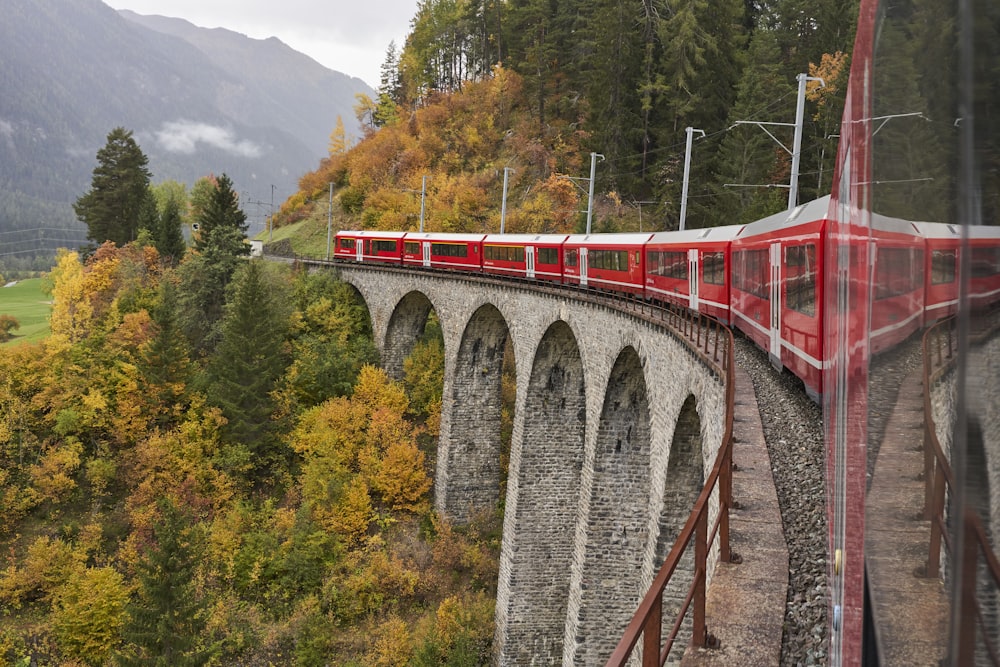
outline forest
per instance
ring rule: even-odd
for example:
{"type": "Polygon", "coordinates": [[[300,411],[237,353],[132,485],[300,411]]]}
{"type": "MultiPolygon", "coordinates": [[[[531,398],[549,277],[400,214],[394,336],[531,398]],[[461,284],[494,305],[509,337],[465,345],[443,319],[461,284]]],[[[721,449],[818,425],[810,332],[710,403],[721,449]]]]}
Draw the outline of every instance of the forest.
{"type": "Polygon", "coordinates": [[[693,142],[686,222],[687,228],[742,223],[768,215],[787,206],[792,127],[761,127],[750,122],[794,124],[798,74],[809,75],[799,180],[800,202],[829,192],[858,6],[855,0],[665,0],[576,2],[567,0],[423,0],[404,45],[389,45],[375,99],[359,96],[355,111],[367,132],[355,146],[345,139],[341,123],[331,135],[328,158],[300,180],[300,191],[285,203],[275,222],[279,226],[326,215],[331,183],[342,223],[385,229],[418,229],[422,203],[426,230],[498,232],[505,176],[509,179],[505,219],[507,231],[570,231],[583,229],[592,153],[596,153],[594,228],[599,231],[678,228],[687,126],[705,133],[693,142]]]}
{"type": "Polygon", "coordinates": [[[378,368],[368,312],[354,290],[328,273],[311,275],[292,266],[249,257],[246,217],[227,175],[209,178],[197,192],[152,188],[144,156],[128,131],[116,127],[99,153],[92,186],[74,205],[93,238],[111,238],[86,254],[62,250],[46,280],[52,303],[49,335],[41,342],[0,346],[0,665],[204,665],[208,664],[477,665],[489,660],[502,509],[458,529],[436,515],[430,502],[443,378],[442,338],[434,317],[404,366],[404,377],[394,381],[378,368]],[[197,230],[189,249],[180,238],[181,210],[197,230]]]}

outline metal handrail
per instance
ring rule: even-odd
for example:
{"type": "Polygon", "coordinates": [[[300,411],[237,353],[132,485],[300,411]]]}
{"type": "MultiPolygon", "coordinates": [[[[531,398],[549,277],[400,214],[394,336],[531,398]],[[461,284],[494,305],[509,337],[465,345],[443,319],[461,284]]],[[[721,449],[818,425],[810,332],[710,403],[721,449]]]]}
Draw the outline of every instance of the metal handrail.
{"type": "MultiPolygon", "coordinates": [[[[956,489],[956,480],[938,439],[931,404],[931,388],[957,361],[957,340],[953,333],[954,318],[949,318],[936,324],[925,332],[922,342],[924,393],[925,518],[931,521],[931,532],[927,565],[924,574],[928,577],[937,577],[940,573],[940,560],[942,541],[948,553],[955,554],[955,545],[951,542],[945,521],[944,513],[947,488],[956,489]]],[[[963,543],[961,577],[961,598],[962,612],[956,634],[958,638],[956,664],[962,667],[975,664],[976,627],[985,628],[986,624],[977,596],[978,562],[980,552],[995,586],[1000,586],[1000,563],[986,535],[981,519],[975,511],[966,507],[963,516],[963,543]]],[[[991,664],[1000,665],[1000,655],[990,639],[990,634],[984,631],[982,635],[991,664]]]]}
{"type": "MultiPolygon", "coordinates": [[[[627,663],[641,636],[643,641],[642,667],[661,667],[666,662],[688,610],[693,608],[692,646],[707,646],[710,638],[705,621],[705,608],[707,561],[711,543],[718,537],[720,549],[719,559],[723,562],[729,562],[732,555],[729,545],[729,510],[732,505],[732,437],[735,384],[730,364],[726,378],[726,426],[722,444],[713,467],[689,517],[664,563],[625,630],[622,638],[606,664],[607,667],[620,667],[627,663]],[[695,576],[669,636],[664,643],[661,634],[663,593],[693,538],[695,542],[695,576]],[[719,512],[710,537],[707,528],[709,501],[717,485],[719,489],[719,512]]],[[[734,343],[731,331],[726,328],[728,335],[728,359],[734,359],[734,343]]]]}
{"type": "MultiPolygon", "coordinates": [[[[625,665],[641,636],[643,640],[643,667],[661,667],[666,662],[689,610],[693,612],[692,646],[708,646],[710,637],[706,624],[707,562],[711,547],[718,538],[720,562],[735,560],[730,548],[730,522],[729,511],[732,506],[732,442],[735,384],[733,369],[735,349],[732,331],[717,319],[683,308],[655,305],[635,296],[540,281],[493,277],[488,275],[411,268],[394,265],[362,264],[364,268],[395,272],[416,273],[509,286],[511,282],[528,283],[533,291],[562,295],[570,294],[576,298],[632,315],[670,332],[726,383],[726,410],[724,435],[715,463],[683,528],[607,663],[607,667],[625,665]],[[668,637],[664,641],[661,630],[663,593],[693,539],[695,544],[694,577],[668,637]],[[718,513],[710,531],[708,527],[710,500],[717,487],[719,491],[718,513]],[[720,340],[724,341],[720,356],[720,340]]],[[[296,256],[291,261],[323,265],[360,266],[352,262],[339,262],[296,256]]]]}

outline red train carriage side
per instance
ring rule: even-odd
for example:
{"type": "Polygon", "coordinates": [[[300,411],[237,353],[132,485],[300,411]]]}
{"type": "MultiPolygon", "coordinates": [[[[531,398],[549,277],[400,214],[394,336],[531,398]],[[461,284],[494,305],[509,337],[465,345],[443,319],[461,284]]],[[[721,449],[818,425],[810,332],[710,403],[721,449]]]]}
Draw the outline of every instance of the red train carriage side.
{"type": "Polygon", "coordinates": [[[968,227],[970,255],[969,280],[969,302],[972,308],[977,309],[989,308],[1000,302],[1000,227],[977,225],[968,227]]]}
{"type": "Polygon", "coordinates": [[[924,239],[912,222],[872,213],[871,233],[874,256],[869,257],[872,267],[872,283],[869,348],[873,355],[897,345],[921,328],[924,320],[925,256],[924,239]]]}
{"type": "Polygon", "coordinates": [[[410,232],[405,235],[403,246],[402,263],[408,266],[417,266],[479,272],[482,268],[482,242],[486,235],[482,234],[416,233],[410,232]]]}
{"type": "Polygon", "coordinates": [[[563,244],[569,236],[560,235],[506,234],[508,235],[488,235],[483,242],[483,272],[489,273],[562,282],[563,244]]]}
{"type": "Polygon", "coordinates": [[[958,299],[959,255],[960,234],[957,226],[949,224],[924,222],[913,222],[915,226],[924,240],[924,311],[923,324],[926,328],[936,321],[955,314],[957,310],[958,299]]]}
{"type": "Polygon", "coordinates": [[[341,231],[336,234],[336,241],[334,251],[334,258],[362,262],[376,261],[401,264],[402,258],[404,232],[398,232],[367,230],[361,231],[341,231]]]}
{"type": "Polygon", "coordinates": [[[708,314],[728,324],[731,318],[730,309],[731,241],[744,225],[655,233],[645,246],[645,288],[647,298],[675,304],[708,314]]]}
{"type": "Polygon", "coordinates": [[[808,394],[816,400],[821,392],[824,355],[822,319],[823,287],[823,243],[830,200],[827,196],[746,225],[734,237],[731,248],[732,277],[730,291],[731,318],[734,325],[768,353],[775,367],[786,367],[803,381],[808,394]]]}
{"type": "Polygon", "coordinates": [[[568,237],[564,245],[564,259],[563,263],[564,283],[628,293],[643,294],[645,278],[643,245],[651,238],[652,233],[604,234],[576,235],[568,237]]]}

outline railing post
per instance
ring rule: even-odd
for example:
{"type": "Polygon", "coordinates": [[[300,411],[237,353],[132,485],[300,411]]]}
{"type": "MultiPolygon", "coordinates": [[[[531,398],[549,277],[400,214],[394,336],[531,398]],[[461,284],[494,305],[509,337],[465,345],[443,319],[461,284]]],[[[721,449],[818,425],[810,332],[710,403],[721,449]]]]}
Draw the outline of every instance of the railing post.
{"type": "Polygon", "coordinates": [[[960,606],[962,611],[956,632],[957,638],[957,667],[971,666],[975,664],[977,620],[978,619],[976,586],[977,582],[977,560],[979,545],[974,524],[974,512],[966,508],[963,523],[961,590],[960,606]]]}
{"type": "Polygon", "coordinates": [[[935,470],[934,479],[933,510],[930,529],[931,529],[927,570],[927,577],[935,577],[939,576],[943,515],[945,491],[945,476],[941,465],[937,465],[935,470]]]}
{"type": "Polygon", "coordinates": [[[729,563],[731,559],[731,555],[729,539],[730,511],[732,504],[732,479],[733,445],[731,435],[729,441],[725,444],[726,452],[720,473],[719,510],[722,514],[719,529],[720,561],[729,563]]]}
{"type": "Polygon", "coordinates": [[[662,636],[662,589],[657,596],[651,612],[645,624],[643,631],[643,654],[642,663],[643,667],[660,667],[659,658],[662,636]]]}
{"type": "Polygon", "coordinates": [[[932,449],[930,431],[931,426],[929,420],[925,418],[923,436],[924,476],[925,493],[923,518],[934,521],[934,489],[936,470],[934,453],[932,449]]]}
{"type": "Polygon", "coordinates": [[[694,594],[692,602],[693,608],[693,617],[692,646],[699,647],[705,647],[707,636],[705,614],[706,601],[707,553],[708,511],[703,511],[698,520],[695,535],[695,563],[694,567],[696,580],[694,586],[694,594]]]}

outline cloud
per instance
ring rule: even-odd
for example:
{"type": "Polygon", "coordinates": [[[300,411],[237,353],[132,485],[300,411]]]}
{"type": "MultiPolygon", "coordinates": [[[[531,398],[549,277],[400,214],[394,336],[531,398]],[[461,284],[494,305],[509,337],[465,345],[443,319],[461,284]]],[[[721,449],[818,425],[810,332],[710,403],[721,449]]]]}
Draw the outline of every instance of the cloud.
{"type": "Polygon", "coordinates": [[[160,130],[155,133],[157,142],[166,150],[173,153],[192,154],[196,152],[199,142],[240,156],[254,158],[261,156],[262,150],[259,146],[248,140],[238,141],[231,130],[226,128],[193,121],[179,120],[180,121],[165,122],[160,130]]]}

